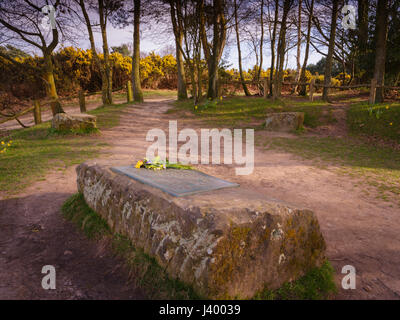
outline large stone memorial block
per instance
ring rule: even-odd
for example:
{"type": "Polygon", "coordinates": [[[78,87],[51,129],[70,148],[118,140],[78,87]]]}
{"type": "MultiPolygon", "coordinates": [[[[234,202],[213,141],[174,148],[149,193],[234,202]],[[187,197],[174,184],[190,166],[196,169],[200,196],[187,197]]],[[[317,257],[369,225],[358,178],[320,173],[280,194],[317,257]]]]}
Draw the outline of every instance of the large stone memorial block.
{"type": "Polygon", "coordinates": [[[284,282],[298,279],[313,267],[321,265],[324,260],[325,245],[317,219],[312,211],[298,208],[276,200],[270,199],[254,190],[242,187],[228,188],[179,197],[174,197],[160,190],[98,165],[82,164],[77,169],[77,178],[78,190],[83,194],[87,204],[107,221],[113,231],[127,236],[135,246],[142,249],[157,260],[171,276],[192,285],[197,292],[208,298],[251,298],[257,292],[265,287],[275,289],[281,286],[284,282]]]}

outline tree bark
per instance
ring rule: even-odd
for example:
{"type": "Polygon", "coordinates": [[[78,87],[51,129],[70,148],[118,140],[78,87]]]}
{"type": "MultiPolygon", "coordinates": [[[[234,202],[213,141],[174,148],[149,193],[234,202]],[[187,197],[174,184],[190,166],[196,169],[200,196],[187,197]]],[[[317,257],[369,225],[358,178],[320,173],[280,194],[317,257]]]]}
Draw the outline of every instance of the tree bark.
{"type": "Polygon", "coordinates": [[[277,0],[275,2],[274,22],[273,26],[273,30],[271,40],[271,59],[270,74],[270,78],[269,85],[270,83],[269,94],[271,96],[273,96],[273,82],[274,78],[275,60],[275,45],[276,41],[277,23],[279,11],[279,1],[277,0]]]}
{"type": "MultiPolygon", "coordinates": [[[[324,85],[329,87],[331,84],[331,78],[333,58],[333,55],[335,47],[335,42],[336,32],[338,13],[339,0],[333,0],[332,5],[332,9],[331,26],[329,43],[328,52],[326,59],[325,69],[324,76],[324,85]]],[[[330,101],[328,96],[329,92],[329,88],[324,87],[323,92],[322,99],[325,101],[330,101]]]]}
{"type": "Polygon", "coordinates": [[[264,0],[261,0],[260,17],[261,39],[260,37],[260,51],[259,56],[260,54],[260,60],[257,77],[257,80],[260,81],[262,68],[263,64],[263,53],[264,35],[264,0]]]}
{"type": "Polygon", "coordinates": [[[377,86],[381,86],[376,89],[376,103],[384,102],[384,88],[382,87],[384,84],[385,67],[386,59],[386,50],[388,27],[388,9],[386,0],[378,0],[377,7],[376,26],[375,33],[376,41],[375,60],[374,77],[377,82],[377,86]]]}
{"type": "Polygon", "coordinates": [[[55,84],[54,75],[54,70],[50,52],[45,51],[43,54],[44,56],[45,79],[46,83],[46,93],[47,95],[51,100],[50,104],[51,106],[53,116],[59,113],[65,113],[60,103],[55,84]]]}
{"type": "Polygon", "coordinates": [[[103,104],[107,104],[108,103],[107,99],[108,93],[108,84],[107,77],[104,66],[104,62],[102,62],[96,50],[93,32],[90,19],[85,6],[84,0],[80,0],[79,3],[82,12],[84,17],[88,32],[90,45],[91,45],[92,58],[94,62],[97,66],[99,68],[102,80],[102,100],[103,104]]]}
{"type": "MultiPolygon", "coordinates": [[[[358,63],[357,63],[359,71],[368,69],[368,65],[366,61],[368,46],[368,14],[369,0],[358,0],[358,63]]],[[[366,73],[358,80],[363,84],[366,79],[366,73]]]]}
{"type": "Polygon", "coordinates": [[[176,39],[176,59],[177,63],[178,85],[178,100],[184,100],[188,98],[187,94],[186,79],[183,58],[181,51],[178,46],[182,46],[182,33],[180,30],[178,39],[176,39]]]}
{"type": "MultiPolygon", "coordinates": [[[[307,34],[306,43],[305,54],[301,71],[300,82],[306,82],[306,69],[308,61],[310,44],[311,30],[313,14],[314,6],[314,0],[311,0],[310,10],[309,15],[307,27],[307,34]]],[[[307,95],[306,94],[306,85],[302,85],[299,94],[303,96],[307,95]]]]}
{"type": "Polygon", "coordinates": [[[286,44],[287,17],[291,7],[293,0],[286,0],[284,1],[282,18],[280,31],[278,43],[278,63],[277,74],[275,78],[274,84],[275,88],[275,97],[278,98],[281,96],[281,91],[283,79],[283,73],[285,56],[286,44]]]}
{"type": "MultiPolygon", "coordinates": [[[[295,82],[299,82],[301,74],[301,26],[301,14],[302,4],[302,0],[298,0],[298,25],[297,44],[297,51],[296,58],[297,70],[295,80],[295,82]]],[[[292,93],[296,93],[298,89],[298,85],[295,85],[293,89],[292,93]]]]}
{"type": "Polygon", "coordinates": [[[105,10],[103,0],[98,0],[99,8],[99,14],[101,34],[102,35],[103,49],[104,69],[105,75],[101,78],[106,82],[106,86],[103,85],[105,92],[103,90],[103,95],[106,94],[105,99],[105,104],[112,104],[112,67],[109,56],[109,50],[107,36],[106,28],[107,24],[107,19],[105,16],[105,10]]]}
{"type": "Polygon", "coordinates": [[[207,61],[208,69],[208,88],[207,97],[210,99],[215,99],[218,94],[218,67],[226,41],[226,31],[227,33],[226,21],[224,11],[225,0],[213,0],[213,15],[212,19],[213,23],[213,39],[211,47],[208,42],[205,24],[204,7],[204,0],[201,0],[200,7],[200,34],[205,57],[207,61]]]}
{"type": "Polygon", "coordinates": [[[132,79],[134,95],[134,101],[139,102],[139,103],[143,102],[143,95],[141,87],[140,76],[140,26],[141,4],[141,0],[134,0],[134,31],[133,38],[134,46],[133,50],[132,69],[132,79]]]}
{"type": "Polygon", "coordinates": [[[238,57],[239,71],[240,79],[244,92],[246,96],[250,96],[251,95],[246,85],[243,73],[242,61],[242,57],[240,41],[239,27],[238,18],[238,11],[237,0],[234,0],[234,9],[235,27],[236,39],[237,41],[238,57]]]}

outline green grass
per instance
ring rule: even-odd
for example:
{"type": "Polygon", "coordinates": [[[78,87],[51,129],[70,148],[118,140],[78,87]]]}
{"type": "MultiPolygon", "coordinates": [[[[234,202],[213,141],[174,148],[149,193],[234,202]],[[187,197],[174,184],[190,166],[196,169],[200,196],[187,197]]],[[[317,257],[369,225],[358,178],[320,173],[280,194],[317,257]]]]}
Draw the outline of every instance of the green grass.
{"type": "Polygon", "coordinates": [[[169,110],[169,113],[177,112],[181,110],[188,110],[192,112],[197,116],[216,125],[224,126],[237,127],[247,126],[253,122],[263,123],[268,113],[275,112],[289,112],[296,111],[305,113],[304,125],[310,127],[314,127],[333,120],[331,119],[326,120],[327,117],[323,116],[323,110],[329,111],[331,107],[326,107],[326,103],[319,101],[311,102],[288,99],[273,101],[269,99],[265,99],[260,97],[232,97],[223,100],[215,101],[208,101],[200,103],[197,107],[193,105],[193,100],[179,101],[175,101],[175,107],[169,110]]]}
{"type": "MultiPolygon", "coordinates": [[[[144,89],[143,91],[143,95],[144,99],[161,98],[170,98],[172,99],[177,97],[177,91],[175,90],[158,90],[144,89]]],[[[119,92],[113,94],[114,99],[126,99],[126,92],[119,92]]]]}
{"type": "Polygon", "coordinates": [[[318,300],[327,299],[337,292],[333,277],[334,270],[328,261],[327,261],[319,268],[315,268],[309,271],[306,275],[295,281],[286,283],[280,288],[276,290],[269,290],[266,288],[255,296],[255,300],[318,300]]]}
{"type": "MultiPolygon", "coordinates": [[[[32,183],[33,181],[41,179],[50,169],[64,169],[70,166],[75,165],[97,156],[102,148],[107,146],[98,134],[84,134],[83,132],[67,133],[58,133],[50,129],[50,122],[46,122],[30,128],[14,130],[10,135],[0,140],[12,141],[12,146],[4,153],[0,154],[0,190],[8,195],[16,194],[32,183]]],[[[112,127],[118,125],[120,113],[127,106],[124,104],[101,107],[88,113],[98,116],[98,125],[100,129],[112,127]]]]}
{"type": "Polygon", "coordinates": [[[364,103],[358,103],[360,104],[355,104],[350,107],[347,114],[348,126],[353,133],[360,133],[364,134],[392,140],[400,144],[400,103],[387,103],[371,105],[364,103]]]}
{"type": "Polygon", "coordinates": [[[85,202],[82,194],[75,194],[68,199],[62,206],[62,211],[64,218],[74,223],[77,227],[81,228],[87,237],[91,239],[99,239],[111,233],[109,226],[108,227],[107,222],[98,215],[90,208],[89,208],[85,202]]]}
{"type": "Polygon", "coordinates": [[[134,247],[128,238],[119,234],[113,234],[105,221],[87,205],[82,194],[75,194],[68,199],[62,207],[62,211],[63,215],[67,220],[71,221],[86,234],[89,238],[99,240],[103,238],[108,238],[111,243],[111,247],[115,255],[124,259],[135,282],[139,286],[144,290],[148,298],[153,299],[175,299],[179,300],[186,299],[198,299],[200,298],[191,287],[178,280],[172,279],[168,276],[164,269],[158,264],[156,260],[148,255],[142,250],[134,247]]]}
{"type": "Polygon", "coordinates": [[[352,138],[343,139],[324,137],[299,137],[297,138],[272,138],[268,141],[262,143],[266,146],[281,149],[300,156],[306,159],[317,160],[321,165],[332,164],[338,167],[340,172],[353,176],[363,178],[369,184],[377,187],[383,197],[386,192],[398,199],[400,192],[400,152],[388,147],[375,146],[352,138]]]}
{"type": "Polygon", "coordinates": [[[102,106],[98,108],[91,110],[87,112],[88,114],[95,115],[97,118],[97,126],[101,129],[106,129],[114,127],[119,125],[121,112],[119,111],[123,111],[127,106],[134,104],[132,103],[126,103],[122,104],[117,104],[102,106]]]}

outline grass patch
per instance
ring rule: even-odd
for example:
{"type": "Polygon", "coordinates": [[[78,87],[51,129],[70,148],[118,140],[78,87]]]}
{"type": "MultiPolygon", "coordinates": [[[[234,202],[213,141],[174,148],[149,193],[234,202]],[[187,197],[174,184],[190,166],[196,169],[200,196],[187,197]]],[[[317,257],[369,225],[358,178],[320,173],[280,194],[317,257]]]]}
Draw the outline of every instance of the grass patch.
{"type": "MultiPolygon", "coordinates": [[[[175,90],[152,90],[144,89],[146,90],[142,90],[144,99],[161,98],[170,98],[172,99],[177,97],[177,91],[175,90]]],[[[114,99],[126,99],[127,97],[126,92],[119,92],[113,94],[114,99]]]]}
{"type": "Polygon", "coordinates": [[[175,107],[169,110],[169,113],[177,112],[181,110],[189,110],[194,114],[214,124],[229,127],[241,127],[246,126],[255,121],[259,122],[264,120],[268,113],[277,112],[305,112],[304,125],[308,127],[316,127],[326,122],[323,118],[323,110],[330,110],[330,107],[327,108],[325,103],[321,101],[310,102],[287,99],[274,101],[260,97],[232,97],[223,100],[215,101],[205,101],[194,107],[192,100],[180,101],[175,101],[175,107]]]}
{"type": "Polygon", "coordinates": [[[347,115],[348,126],[353,133],[360,133],[392,140],[400,144],[400,103],[392,103],[390,104],[386,103],[371,105],[364,103],[352,105],[349,109],[347,115]]]}
{"type": "Polygon", "coordinates": [[[121,112],[128,106],[134,103],[123,103],[125,104],[120,104],[104,105],[92,110],[91,110],[86,113],[97,116],[97,124],[98,128],[102,129],[106,129],[114,127],[119,125],[121,112]]]}
{"type": "Polygon", "coordinates": [[[64,218],[72,222],[82,230],[83,230],[86,236],[91,239],[99,239],[106,235],[111,234],[111,232],[107,224],[107,222],[94,212],[85,202],[82,194],[76,194],[71,197],[64,203],[62,207],[62,211],[64,218]]]}
{"type": "Polygon", "coordinates": [[[334,270],[329,262],[325,261],[323,265],[319,268],[315,268],[309,271],[306,275],[295,281],[286,283],[280,288],[276,290],[271,290],[265,289],[256,295],[254,299],[259,300],[318,300],[327,299],[338,291],[333,278],[334,270]]]}
{"type": "Polygon", "coordinates": [[[115,254],[125,260],[131,275],[136,284],[145,290],[149,299],[175,299],[179,300],[186,299],[198,299],[202,297],[197,295],[191,287],[178,280],[172,279],[168,276],[164,269],[159,265],[155,259],[146,254],[143,250],[135,248],[131,243],[129,239],[119,234],[112,234],[105,220],[95,213],[86,203],[82,194],[75,194],[68,199],[62,207],[62,212],[64,217],[79,227],[89,238],[98,240],[105,237],[110,239],[112,249],[115,254]]]}
{"type": "MultiPolygon", "coordinates": [[[[1,139],[7,141],[12,141],[12,146],[4,153],[0,154],[0,190],[8,195],[16,194],[30,184],[35,180],[40,180],[49,169],[64,169],[70,166],[78,164],[88,159],[96,157],[101,149],[106,146],[99,136],[87,134],[87,132],[61,133],[51,130],[50,126],[50,122],[46,122],[26,129],[20,129],[12,131],[10,135],[1,139]]],[[[110,128],[119,124],[119,119],[121,112],[127,105],[118,105],[104,106],[88,112],[98,117],[98,126],[100,130],[104,128],[110,128]]]]}

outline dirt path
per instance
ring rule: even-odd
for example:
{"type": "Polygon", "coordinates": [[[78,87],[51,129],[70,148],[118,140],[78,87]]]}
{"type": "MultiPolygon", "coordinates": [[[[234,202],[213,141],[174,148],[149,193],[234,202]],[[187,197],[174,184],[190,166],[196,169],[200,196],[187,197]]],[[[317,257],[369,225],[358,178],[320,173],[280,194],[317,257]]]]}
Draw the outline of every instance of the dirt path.
{"type": "MultiPolygon", "coordinates": [[[[375,199],[373,195],[366,197],[362,191],[362,185],[355,187],[356,181],[349,177],[338,175],[329,170],[320,169],[287,153],[256,148],[256,161],[254,173],[248,176],[236,176],[234,166],[198,166],[202,171],[240,184],[257,192],[300,206],[314,210],[319,219],[322,231],[327,242],[327,254],[335,269],[339,287],[342,277],[341,270],[344,265],[353,265],[357,271],[357,289],[348,291],[340,289],[338,298],[351,299],[400,299],[400,229],[399,208],[375,199]]],[[[0,298],[65,298],[69,299],[86,298],[143,298],[143,294],[127,282],[127,276],[119,261],[109,255],[109,251],[100,244],[89,241],[60,216],[59,209],[64,200],[76,191],[74,167],[64,172],[55,172],[48,175],[45,181],[37,182],[14,199],[0,201],[0,298]],[[50,293],[41,288],[41,267],[46,264],[54,264],[58,271],[58,289],[50,293]]],[[[127,108],[123,113],[119,127],[104,131],[103,135],[112,146],[97,162],[109,165],[130,164],[143,157],[149,144],[145,139],[148,130],[155,128],[168,129],[168,120],[178,120],[178,130],[188,127],[199,131],[202,124],[192,118],[176,119],[176,115],[164,113],[169,108],[168,101],[154,100],[127,108]]],[[[256,132],[267,140],[268,134],[256,132]]]]}

